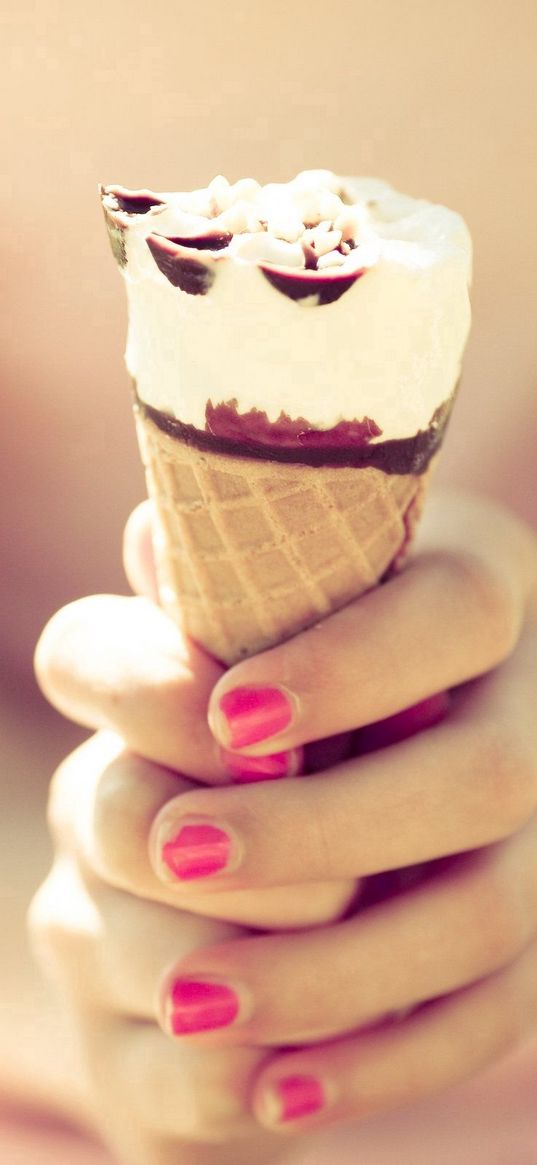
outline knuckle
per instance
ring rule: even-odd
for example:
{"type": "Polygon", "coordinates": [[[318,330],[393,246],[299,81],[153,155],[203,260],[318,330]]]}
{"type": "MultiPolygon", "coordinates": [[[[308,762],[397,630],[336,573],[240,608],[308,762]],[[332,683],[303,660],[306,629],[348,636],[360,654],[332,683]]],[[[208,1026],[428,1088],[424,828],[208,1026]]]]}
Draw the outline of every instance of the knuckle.
{"type": "Polygon", "coordinates": [[[345,822],[339,819],[339,814],[327,812],[309,813],[307,827],[305,823],[303,839],[304,843],[304,864],[308,863],[312,878],[329,879],[338,873],[338,868],[341,857],[341,852],[334,840],[339,837],[344,837],[345,822]]]}
{"type": "Polygon", "coordinates": [[[148,842],[155,817],[166,803],[177,795],[182,783],[177,775],[123,748],[116,737],[116,743],[109,752],[105,749],[104,761],[100,765],[92,796],[88,824],[80,827],[91,830],[91,837],[88,841],[92,868],[103,881],[117,888],[151,897],[155,888],[150,868],[148,842]]]}
{"type": "Polygon", "coordinates": [[[61,764],[54,774],[50,787],[48,814],[50,829],[59,853],[80,854],[100,880],[112,886],[136,893],[147,890],[149,873],[148,837],[156,813],[181,787],[178,776],[125,749],[120,737],[102,731],[87,740],[61,764]]]}
{"type": "Polygon", "coordinates": [[[115,648],[119,640],[124,653],[136,641],[133,637],[133,620],[129,603],[137,604],[140,600],[105,594],[98,594],[84,597],[65,606],[53,615],[42,632],[34,654],[34,668],[37,681],[48,701],[65,715],[83,723],[103,720],[98,711],[101,704],[114,701],[115,690],[122,677],[122,664],[117,663],[115,648]]]}
{"type": "Polygon", "coordinates": [[[103,777],[123,754],[123,745],[119,738],[106,733],[97,733],[84,742],[63,760],[54,773],[50,785],[47,810],[49,829],[59,850],[86,850],[93,828],[95,803],[103,777]]]}
{"type": "Polygon", "coordinates": [[[49,699],[51,673],[53,673],[56,650],[61,627],[65,612],[69,608],[63,608],[62,610],[54,614],[42,631],[36,646],[34,654],[34,671],[38,684],[45,695],[49,699]]]}
{"type": "Polygon", "coordinates": [[[301,693],[306,699],[310,699],[313,712],[322,709],[322,701],[323,693],[340,692],[342,687],[342,664],[349,649],[349,638],[352,633],[349,626],[358,608],[352,604],[342,612],[336,612],[310,627],[302,634],[281,645],[283,667],[288,677],[289,687],[301,693]]]}
{"type": "Polygon", "coordinates": [[[195,1117],[195,1126],[191,1131],[197,1136],[205,1129],[209,1129],[213,1138],[218,1138],[242,1135],[251,1128],[251,1118],[247,1102],[248,1090],[252,1070],[261,1057],[257,1050],[240,1047],[225,1049],[220,1057],[214,1060],[208,1058],[200,1068],[200,1072],[195,1089],[199,1099],[195,1117]],[[210,1086],[204,1089],[203,1083],[210,1086]]]}
{"type": "Polygon", "coordinates": [[[508,836],[517,831],[532,817],[537,804],[537,762],[529,743],[509,725],[497,723],[489,725],[487,730],[476,743],[476,765],[485,779],[486,809],[486,818],[493,831],[493,839],[508,836]]]}
{"type": "Polygon", "coordinates": [[[69,658],[68,643],[85,616],[87,605],[91,600],[83,598],[66,605],[54,614],[45,626],[38,641],[34,655],[34,669],[37,681],[44,694],[50,702],[55,704],[58,700],[64,676],[66,658],[69,658]]]}
{"type": "Polygon", "coordinates": [[[51,907],[54,901],[54,894],[50,892],[54,881],[54,871],[51,871],[45,880],[40,886],[32,898],[27,914],[27,928],[33,946],[38,950],[46,939],[51,929],[52,917],[51,907]]]}
{"type": "Polygon", "coordinates": [[[493,855],[487,854],[476,876],[469,884],[472,905],[471,912],[472,918],[471,923],[478,940],[480,968],[483,974],[511,964],[527,942],[527,917],[519,890],[502,863],[493,855]]]}
{"type": "Polygon", "coordinates": [[[512,963],[499,974],[496,983],[498,997],[496,1011],[497,1016],[496,1039],[496,1054],[508,1054],[517,1050],[527,1035],[527,1021],[526,1009],[527,999],[521,995],[519,977],[516,963],[512,963]]]}
{"type": "MultiPolygon", "coordinates": [[[[339,644],[335,643],[337,624],[333,617],[328,617],[296,636],[257,656],[237,664],[233,670],[236,684],[272,680],[305,698],[313,697],[317,705],[320,690],[326,690],[336,683],[341,684],[341,675],[337,680],[334,659],[339,657],[339,644]]],[[[229,681],[225,680],[226,688],[229,681]]]]}
{"type": "Polygon", "coordinates": [[[81,750],[77,749],[63,760],[55,771],[50,783],[47,808],[47,820],[50,833],[54,841],[59,845],[65,844],[67,838],[73,833],[73,797],[76,793],[77,763],[81,750]]]}
{"type": "Polygon", "coordinates": [[[246,1105],[245,1095],[244,1064],[245,1054],[242,1049],[226,1049],[225,1058],[217,1071],[213,1070],[206,1064],[203,1069],[192,1082],[195,1099],[189,1110],[188,1126],[185,1130],[187,1136],[196,1140],[201,1136],[217,1140],[243,1134],[250,1125],[250,1118],[246,1105]],[[243,1088],[240,1087],[241,1077],[243,1088]]]}
{"type": "Polygon", "coordinates": [[[218,1056],[201,1054],[191,1056],[178,1065],[175,1046],[167,1043],[155,1045],[151,1036],[151,1057],[143,1056],[144,1046],[137,1043],[133,1048],[135,1063],[131,1063],[131,1072],[138,1086],[140,1097],[139,1113],[146,1127],[167,1135],[177,1135],[185,1142],[222,1141],[251,1129],[251,1120],[246,1101],[250,1070],[260,1057],[257,1052],[242,1048],[223,1048],[218,1056]],[[170,1080],[174,1080],[174,1087],[170,1089],[170,1080]],[[179,1096],[184,1103],[176,1103],[179,1096]]]}
{"type": "Polygon", "coordinates": [[[100,774],[94,797],[92,827],[92,859],[95,870],[105,881],[115,886],[129,888],[136,879],[145,849],[146,834],[144,830],[144,822],[154,803],[154,793],[147,777],[147,762],[131,753],[121,753],[100,774]]]}
{"type": "MultiPolygon", "coordinates": [[[[27,928],[30,941],[37,962],[48,977],[61,983],[75,994],[79,992],[83,977],[82,966],[94,965],[95,936],[100,928],[96,907],[81,879],[79,872],[71,859],[62,858],[56,860],[49,874],[32,899],[27,915],[27,928]]],[[[90,979],[95,977],[90,970],[90,979]]]]}
{"type": "Polygon", "coordinates": [[[447,555],[445,562],[455,580],[459,601],[465,604],[473,622],[478,629],[482,645],[487,655],[487,663],[491,666],[507,657],[516,646],[520,625],[520,614],[514,593],[505,573],[478,555],[469,552],[447,555]]]}

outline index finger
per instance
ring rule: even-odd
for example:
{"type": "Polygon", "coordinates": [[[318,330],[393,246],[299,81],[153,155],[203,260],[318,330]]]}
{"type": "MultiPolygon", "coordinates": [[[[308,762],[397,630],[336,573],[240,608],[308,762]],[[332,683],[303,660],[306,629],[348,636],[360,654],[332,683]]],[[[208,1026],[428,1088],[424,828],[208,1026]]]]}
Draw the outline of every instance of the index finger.
{"type": "Polygon", "coordinates": [[[158,604],[159,599],[153,540],[153,501],[146,499],[133,510],[126,523],[123,539],[123,563],[128,582],[134,592],[158,604]]]}
{"type": "Polygon", "coordinates": [[[162,610],[146,598],[109,595],[95,595],[73,602],[53,616],[42,632],[35,654],[36,677],[46,697],[63,715],[90,728],[107,728],[119,734],[134,752],[209,784],[229,780],[225,766],[208,728],[206,712],[209,693],[221,673],[220,665],[192,642],[186,639],[162,610]]]}
{"type": "Polygon", "coordinates": [[[374,875],[415,865],[490,845],[520,830],[533,815],[537,804],[536,732],[534,706],[535,653],[537,628],[529,624],[512,658],[489,675],[455,693],[450,714],[437,725],[398,744],[355,759],[304,780],[289,780],[276,787],[267,783],[247,791],[234,788],[197,789],[167,803],[153,823],[151,842],[152,863],[161,878],[176,884],[178,900],[186,901],[189,891],[182,865],[188,836],[184,826],[216,827],[230,841],[225,864],[196,882],[196,890],[211,895],[235,889],[374,875]]]}
{"type": "Polygon", "coordinates": [[[212,731],[222,745],[256,757],[277,747],[285,749],[386,718],[434,694],[480,676],[508,656],[517,642],[529,592],[537,571],[537,551],[532,533],[501,508],[477,499],[453,497],[433,506],[418,552],[403,573],[289,641],[234,666],[221,677],[211,696],[209,714],[212,731]]]}

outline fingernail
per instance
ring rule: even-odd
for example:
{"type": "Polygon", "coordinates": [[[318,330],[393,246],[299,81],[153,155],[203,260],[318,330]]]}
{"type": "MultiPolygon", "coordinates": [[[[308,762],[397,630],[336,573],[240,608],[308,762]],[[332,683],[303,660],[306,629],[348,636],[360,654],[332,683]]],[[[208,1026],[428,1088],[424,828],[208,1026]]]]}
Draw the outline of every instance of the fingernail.
{"type": "Polygon", "coordinates": [[[163,844],[160,853],[162,862],[165,868],[164,877],[169,870],[175,878],[185,881],[204,878],[221,871],[228,865],[232,846],[231,838],[223,829],[206,823],[184,824],[177,834],[163,844]]]}
{"type": "Polygon", "coordinates": [[[221,748],[220,753],[222,761],[234,783],[240,784],[253,783],[280,779],[297,775],[300,767],[300,758],[298,750],[285,751],[261,757],[244,757],[221,748]]]}
{"type": "Polygon", "coordinates": [[[292,697],[281,688],[261,687],[254,688],[240,687],[225,693],[220,699],[218,705],[218,728],[222,727],[226,738],[225,743],[230,749],[238,749],[255,744],[282,732],[290,726],[294,713],[292,697]]]}
{"type": "Polygon", "coordinates": [[[307,1075],[297,1075],[283,1078],[273,1084],[267,1097],[268,1105],[267,1110],[273,1123],[282,1123],[310,1116],[322,1110],[326,1102],[325,1094],[322,1084],[317,1078],[307,1075]]]}
{"type": "Polygon", "coordinates": [[[167,1029],[175,1036],[213,1030],[228,1026],[236,1020],[239,1010],[239,999],[234,990],[227,985],[218,983],[177,979],[173,982],[168,992],[165,1002],[165,1021],[167,1029]]]}

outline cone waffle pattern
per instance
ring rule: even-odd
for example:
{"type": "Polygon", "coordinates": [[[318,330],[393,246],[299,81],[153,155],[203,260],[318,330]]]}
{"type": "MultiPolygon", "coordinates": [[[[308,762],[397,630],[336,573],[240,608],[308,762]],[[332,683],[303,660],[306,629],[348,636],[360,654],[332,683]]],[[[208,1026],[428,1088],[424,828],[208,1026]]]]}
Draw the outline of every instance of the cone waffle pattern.
{"type": "Polygon", "coordinates": [[[201,451],[161,431],[141,410],[136,409],[137,430],[150,495],[155,500],[158,514],[157,565],[162,603],[172,617],[211,653],[228,665],[288,638],[375,586],[388,570],[401,566],[421,509],[428,475],[388,475],[374,468],[319,467],[279,463],[201,451]]]}

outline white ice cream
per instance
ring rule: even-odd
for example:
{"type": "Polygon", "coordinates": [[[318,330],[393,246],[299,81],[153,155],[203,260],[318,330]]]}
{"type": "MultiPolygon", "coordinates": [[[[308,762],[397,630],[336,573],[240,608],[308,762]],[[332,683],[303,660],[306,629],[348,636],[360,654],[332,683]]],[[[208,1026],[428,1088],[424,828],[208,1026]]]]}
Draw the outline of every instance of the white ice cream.
{"type": "MultiPolygon", "coordinates": [[[[449,398],[457,381],[470,324],[471,238],[461,217],[447,208],[401,195],[377,179],[341,179],[327,171],[309,171],[287,184],[260,186],[249,178],[232,186],[219,177],[207,189],[187,194],[159,194],[166,205],[139,215],[115,214],[125,229],[126,266],[122,268],[128,292],[129,325],[126,361],[142,401],[186,423],[205,429],[206,406],[236,400],[239,414],[262,409],[273,422],[283,413],[293,419],[304,417],[313,427],[330,428],[343,420],[371,418],[382,431],[376,441],[413,436],[428,426],[437,407],[449,398]],[[216,276],[207,294],[192,295],[173,285],[159,269],[146,242],[148,234],[191,237],[210,231],[234,233],[229,247],[216,252],[190,250],[191,255],[210,265],[216,276]],[[336,301],[319,305],[315,295],[295,301],[272,286],[258,266],[296,272],[305,267],[308,246],[318,260],[318,276],[366,270],[336,301]]],[[[114,206],[110,195],[103,203],[114,206]]]]}

